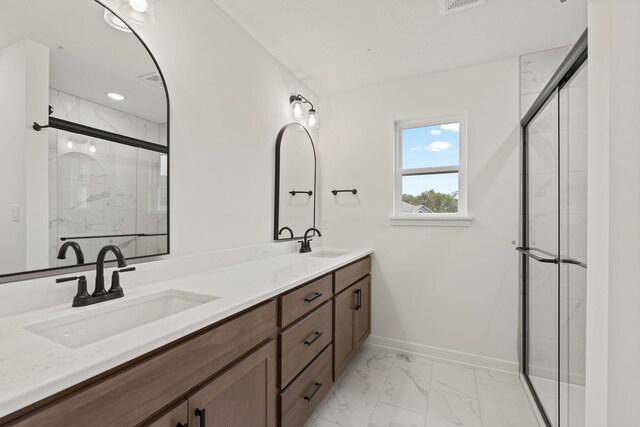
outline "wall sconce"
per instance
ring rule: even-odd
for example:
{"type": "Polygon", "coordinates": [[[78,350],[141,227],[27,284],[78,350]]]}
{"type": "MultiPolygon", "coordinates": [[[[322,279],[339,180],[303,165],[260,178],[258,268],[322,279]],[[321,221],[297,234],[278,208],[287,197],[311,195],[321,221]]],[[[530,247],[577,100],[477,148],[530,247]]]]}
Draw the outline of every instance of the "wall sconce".
{"type": "Polygon", "coordinates": [[[318,115],[312,103],[302,95],[299,94],[290,96],[290,104],[293,111],[293,114],[296,119],[300,119],[304,118],[304,113],[303,104],[309,104],[311,108],[309,110],[307,120],[308,127],[311,129],[317,129],[318,125],[318,115]]]}
{"type": "MultiPolygon", "coordinates": [[[[138,25],[151,25],[155,23],[155,12],[152,0],[118,0],[118,4],[117,11],[128,23],[132,23],[138,25]]],[[[105,9],[104,16],[105,21],[111,26],[116,29],[124,32],[131,33],[131,30],[125,22],[108,9],[105,9]]]]}

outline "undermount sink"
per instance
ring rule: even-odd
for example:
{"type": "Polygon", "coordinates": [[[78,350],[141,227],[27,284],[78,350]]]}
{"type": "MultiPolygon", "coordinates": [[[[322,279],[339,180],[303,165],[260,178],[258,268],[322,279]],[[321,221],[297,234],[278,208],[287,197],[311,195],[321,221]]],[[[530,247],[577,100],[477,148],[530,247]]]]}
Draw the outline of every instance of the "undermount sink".
{"type": "Polygon", "coordinates": [[[312,257],[327,258],[336,258],[347,254],[349,252],[345,251],[323,250],[321,250],[317,252],[311,252],[310,256],[312,257]]]}
{"type": "Polygon", "coordinates": [[[218,297],[174,290],[168,290],[129,300],[125,299],[93,307],[80,313],[57,318],[26,326],[25,329],[69,348],[78,348],[170,316],[220,298],[218,297]]]}

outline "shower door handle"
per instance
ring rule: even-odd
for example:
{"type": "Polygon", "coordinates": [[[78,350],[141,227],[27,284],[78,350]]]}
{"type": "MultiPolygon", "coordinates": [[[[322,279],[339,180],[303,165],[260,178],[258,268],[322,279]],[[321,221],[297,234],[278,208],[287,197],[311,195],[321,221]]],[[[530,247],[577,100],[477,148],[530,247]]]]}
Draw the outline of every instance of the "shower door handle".
{"type": "Polygon", "coordinates": [[[563,258],[561,261],[562,263],[567,264],[575,265],[586,269],[587,268],[587,264],[578,260],[571,258],[563,258]]]}
{"type": "MultiPolygon", "coordinates": [[[[548,263],[559,264],[560,260],[556,257],[552,258],[545,258],[538,256],[531,252],[531,250],[540,252],[545,253],[547,252],[537,249],[533,248],[515,247],[517,251],[527,256],[532,258],[537,261],[544,263],[548,263]]],[[[548,254],[551,255],[553,254],[548,254]]]]}

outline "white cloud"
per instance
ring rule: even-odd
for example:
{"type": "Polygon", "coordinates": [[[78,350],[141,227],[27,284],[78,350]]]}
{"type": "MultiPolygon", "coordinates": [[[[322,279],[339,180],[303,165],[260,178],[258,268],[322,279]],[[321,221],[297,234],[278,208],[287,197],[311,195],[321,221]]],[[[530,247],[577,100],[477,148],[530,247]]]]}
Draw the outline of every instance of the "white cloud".
{"type": "Polygon", "coordinates": [[[437,129],[433,129],[429,132],[433,135],[439,135],[443,132],[442,131],[437,129]]]}
{"type": "Polygon", "coordinates": [[[435,141],[425,147],[425,150],[433,152],[437,152],[444,151],[448,150],[452,145],[451,143],[440,141],[435,141]]]}
{"type": "Polygon", "coordinates": [[[412,151],[417,151],[421,150],[422,147],[420,146],[416,146],[418,147],[409,147],[409,150],[412,151]]]}
{"type": "Polygon", "coordinates": [[[454,132],[459,132],[459,123],[449,123],[451,124],[447,124],[441,125],[441,129],[454,132]]]}

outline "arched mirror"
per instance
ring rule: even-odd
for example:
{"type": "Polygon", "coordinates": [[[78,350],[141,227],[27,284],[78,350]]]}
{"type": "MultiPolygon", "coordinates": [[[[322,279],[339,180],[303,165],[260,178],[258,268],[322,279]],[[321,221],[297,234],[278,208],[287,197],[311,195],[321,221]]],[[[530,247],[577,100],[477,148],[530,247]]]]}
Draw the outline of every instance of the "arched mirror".
{"type": "Polygon", "coordinates": [[[302,237],[307,229],[315,226],[316,174],[316,154],[312,138],[306,128],[298,123],[291,123],[283,127],[279,133],[276,144],[275,210],[274,240],[288,240],[302,237]]]}
{"type": "Polygon", "coordinates": [[[101,2],[90,0],[0,0],[0,158],[0,278],[61,268],[94,263],[100,248],[108,244],[117,244],[128,259],[169,253],[169,184],[168,97],[163,78],[155,60],[139,37],[101,2]]]}

